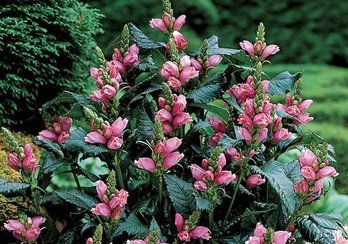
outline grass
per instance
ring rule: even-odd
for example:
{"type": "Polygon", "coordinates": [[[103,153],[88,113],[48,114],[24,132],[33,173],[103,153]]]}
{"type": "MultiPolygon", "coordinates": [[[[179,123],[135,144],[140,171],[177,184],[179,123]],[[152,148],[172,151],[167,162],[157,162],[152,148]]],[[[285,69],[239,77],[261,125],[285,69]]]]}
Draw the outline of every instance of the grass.
{"type": "Polygon", "coordinates": [[[316,65],[312,64],[300,65],[295,65],[282,64],[278,65],[272,65],[265,67],[265,71],[272,77],[283,71],[289,71],[290,73],[303,72],[304,89],[303,94],[304,98],[309,98],[315,100],[309,111],[314,118],[313,122],[308,124],[303,127],[303,131],[311,131],[319,134],[335,147],[338,164],[337,165],[340,175],[337,179],[336,186],[338,192],[348,194],[348,185],[345,183],[348,176],[348,156],[346,152],[348,148],[348,69],[324,65],[316,65]]]}

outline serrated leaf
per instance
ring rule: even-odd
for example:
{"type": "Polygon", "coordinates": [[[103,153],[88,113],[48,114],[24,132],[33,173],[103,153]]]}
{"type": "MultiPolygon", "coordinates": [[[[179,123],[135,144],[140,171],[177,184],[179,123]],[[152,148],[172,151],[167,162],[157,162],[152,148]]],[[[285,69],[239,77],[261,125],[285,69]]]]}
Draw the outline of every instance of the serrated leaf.
{"type": "Polygon", "coordinates": [[[199,107],[204,109],[221,118],[222,120],[227,121],[229,120],[229,113],[224,107],[213,104],[209,103],[211,104],[192,103],[188,105],[190,106],[199,107]]]}
{"type": "Polygon", "coordinates": [[[326,229],[337,230],[341,231],[343,235],[347,238],[348,238],[348,235],[344,228],[344,227],[342,223],[342,217],[340,214],[336,213],[314,213],[309,215],[309,219],[319,226],[326,229]]]}
{"type": "Polygon", "coordinates": [[[224,102],[225,101],[231,106],[239,112],[244,112],[244,111],[237,102],[235,98],[230,96],[226,98],[224,98],[224,102]]]}
{"type": "Polygon", "coordinates": [[[125,221],[120,223],[114,230],[112,230],[111,238],[113,238],[120,235],[124,232],[128,233],[130,235],[140,238],[142,238],[147,234],[148,230],[148,226],[142,223],[134,213],[132,213],[125,221]]]}
{"type": "Polygon", "coordinates": [[[61,149],[60,145],[52,141],[48,140],[43,140],[35,139],[34,142],[36,145],[47,150],[47,151],[51,152],[57,156],[59,158],[63,158],[64,156],[64,154],[61,149]]]}
{"type": "Polygon", "coordinates": [[[30,185],[26,183],[10,182],[6,180],[2,179],[0,179],[0,194],[1,194],[7,197],[21,196],[30,186],[30,185]]]}
{"type": "Polygon", "coordinates": [[[146,49],[151,49],[164,48],[166,44],[158,42],[152,40],[144,34],[141,30],[137,28],[134,24],[130,23],[129,26],[130,30],[135,41],[139,46],[140,47],[146,49]]]}
{"type": "Polygon", "coordinates": [[[278,145],[279,149],[283,152],[291,148],[294,148],[298,146],[302,146],[311,145],[311,143],[322,143],[326,141],[320,136],[314,133],[305,133],[307,134],[303,134],[296,138],[291,140],[292,139],[281,141],[278,145]]]}
{"type": "Polygon", "coordinates": [[[302,217],[298,219],[297,218],[296,225],[302,236],[306,241],[312,242],[320,244],[334,244],[335,242],[333,236],[332,231],[321,227],[314,223],[312,220],[305,217],[302,217]]]}
{"type": "Polygon", "coordinates": [[[222,147],[222,150],[226,150],[228,148],[233,147],[240,143],[242,141],[235,139],[233,139],[226,135],[222,135],[224,136],[219,140],[218,144],[222,147]]]}
{"type": "Polygon", "coordinates": [[[101,154],[109,151],[105,146],[96,144],[92,144],[86,143],[84,138],[88,134],[81,128],[76,128],[78,129],[74,129],[70,132],[70,136],[68,140],[64,143],[64,147],[71,151],[79,152],[87,154],[93,156],[99,155],[101,154]]]}
{"type": "Polygon", "coordinates": [[[186,97],[189,99],[191,99],[195,102],[198,103],[202,103],[202,104],[210,102],[217,98],[218,96],[221,92],[221,88],[219,84],[205,84],[204,86],[200,87],[197,88],[189,92],[186,97]]]}
{"type": "Polygon", "coordinates": [[[200,196],[196,196],[195,198],[196,202],[196,208],[199,210],[211,210],[212,208],[212,206],[210,202],[206,199],[200,196]]]}
{"type": "Polygon", "coordinates": [[[47,174],[55,171],[56,169],[65,164],[65,161],[62,159],[56,157],[53,153],[49,152],[44,160],[44,162],[42,166],[42,171],[43,169],[44,174],[47,174]]]}
{"type": "Polygon", "coordinates": [[[157,70],[157,66],[155,64],[153,59],[151,55],[150,55],[145,58],[141,60],[141,62],[137,67],[140,71],[145,72],[154,71],[152,70],[157,70]]]}
{"type": "Polygon", "coordinates": [[[216,55],[214,54],[223,55],[235,55],[242,51],[242,50],[237,49],[223,48],[219,48],[218,41],[218,37],[214,35],[209,38],[208,39],[208,48],[207,53],[210,55],[216,55]]]}
{"type": "Polygon", "coordinates": [[[164,177],[169,195],[170,198],[173,204],[176,211],[176,212],[184,214],[190,214],[195,208],[195,199],[192,193],[193,192],[193,188],[191,183],[185,181],[175,175],[165,175],[164,177]]]}
{"type": "Polygon", "coordinates": [[[61,190],[55,191],[55,194],[59,197],[67,202],[68,202],[82,208],[89,210],[97,203],[96,199],[76,189],[68,189],[64,190],[61,190]]]}
{"type": "Polygon", "coordinates": [[[139,139],[144,140],[150,138],[153,132],[153,127],[154,125],[152,121],[146,112],[144,108],[141,109],[140,108],[137,114],[137,126],[136,135],[139,139]]]}
{"type": "Polygon", "coordinates": [[[267,179],[271,187],[272,187],[279,197],[279,199],[282,203],[282,207],[283,213],[287,216],[293,214],[299,202],[299,201],[293,189],[293,184],[291,180],[287,177],[279,162],[274,161],[270,161],[265,164],[262,168],[255,166],[251,166],[251,170],[262,175],[267,179]]]}
{"type": "Polygon", "coordinates": [[[277,75],[277,76],[270,80],[269,87],[269,93],[272,95],[283,95],[287,93],[292,90],[295,82],[302,77],[302,73],[291,74],[287,71],[286,71],[277,75]]]}
{"type": "Polygon", "coordinates": [[[298,183],[302,178],[300,170],[300,168],[299,164],[297,160],[293,160],[293,161],[287,163],[283,163],[279,165],[283,168],[285,174],[293,183],[294,184],[298,183]]]}

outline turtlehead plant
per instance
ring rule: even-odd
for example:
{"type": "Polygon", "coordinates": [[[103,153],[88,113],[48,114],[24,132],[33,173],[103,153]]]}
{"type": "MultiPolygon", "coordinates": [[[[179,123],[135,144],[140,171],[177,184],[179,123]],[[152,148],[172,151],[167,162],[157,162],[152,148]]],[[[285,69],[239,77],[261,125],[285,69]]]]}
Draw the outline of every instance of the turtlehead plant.
{"type": "Polygon", "coordinates": [[[36,143],[45,150],[39,160],[28,145],[20,145],[6,128],[1,130],[8,143],[8,165],[21,174],[21,182],[0,181],[0,193],[9,198],[14,197],[24,202],[18,206],[18,219],[5,220],[1,240],[29,243],[128,243],[132,244],[169,243],[221,243],[282,244],[306,241],[316,243],[335,243],[339,235],[340,242],[347,237],[339,214],[307,213],[304,207],[316,201],[329,189],[325,179],[337,177],[333,147],[321,137],[313,133],[304,133],[300,127],[314,119],[307,111],[313,101],[302,97],[303,83],[300,73],[283,72],[272,78],[262,70],[281,49],[275,44],[267,45],[265,37],[265,29],[262,23],[258,26],[254,42],[244,40],[240,42],[241,49],[220,48],[216,35],[204,40],[198,50],[189,50],[189,42],[181,28],[188,21],[184,15],[175,16],[169,0],[163,0],[163,17],[150,19],[149,26],[163,33],[163,41],[153,40],[132,24],[125,25],[111,59],[107,61],[100,48],[95,48],[99,66],[90,68],[90,73],[96,84],[95,90],[88,96],[66,92],[42,106],[42,114],[47,127],[37,136],[36,143]],[[62,171],[71,174],[72,188],[52,188],[52,175],[62,171]],[[85,159],[96,162],[92,168],[85,167],[85,159]],[[278,102],[282,98],[285,103],[274,103],[274,96],[278,102]]]}

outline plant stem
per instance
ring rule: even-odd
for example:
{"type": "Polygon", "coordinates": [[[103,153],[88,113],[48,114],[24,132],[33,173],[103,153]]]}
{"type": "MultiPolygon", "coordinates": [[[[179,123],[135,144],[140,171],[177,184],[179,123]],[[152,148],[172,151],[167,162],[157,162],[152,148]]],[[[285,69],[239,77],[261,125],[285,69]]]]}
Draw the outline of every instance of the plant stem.
{"type": "Polygon", "coordinates": [[[213,227],[213,223],[214,219],[213,221],[214,215],[214,210],[213,208],[211,212],[209,212],[209,228],[211,231],[213,227]]]}
{"type": "Polygon", "coordinates": [[[163,178],[161,174],[159,177],[159,200],[160,210],[162,206],[162,200],[163,184],[163,178]]]}
{"type": "Polygon", "coordinates": [[[229,216],[233,206],[234,201],[235,201],[238,190],[242,180],[244,176],[244,172],[242,170],[241,173],[239,177],[238,181],[236,185],[236,187],[233,194],[228,210],[222,224],[222,227],[224,227],[227,220],[229,216]]]}
{"type": "Polygon", "coordinates": [[[73,175],[74,179],[79,190],[82,191],[80,183],[77,176],[75,172],[75,170],[73,166],[71,166],[71,171],[73,175]]]}
{"type": "Polygon", "coordinates": [[[266,186],[266,203],[268,203],[269,199],[269,183],[267,179],[266,186]]]}
{"type": "Polygon", "coordinates": [[[116,154],[114,158],[114,164],[116,172],[116,177],[118,181],[119,186],[120,188],[125,189],[123,181],[122,170],[121,172],[120,162],[118,161],[117,154],[116,154]]]}

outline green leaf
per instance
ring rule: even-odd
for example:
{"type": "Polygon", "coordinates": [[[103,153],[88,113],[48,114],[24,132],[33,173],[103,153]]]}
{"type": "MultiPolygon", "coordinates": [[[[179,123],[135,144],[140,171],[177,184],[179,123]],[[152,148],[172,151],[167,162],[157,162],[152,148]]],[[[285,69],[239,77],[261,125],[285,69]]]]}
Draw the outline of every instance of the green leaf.
{"type": "Polygon", "coordinates": [[[139,46],[140,47],[146,49],[151,49],[164,48],[166,44],[158,42],[152,40],[148,37],[140,30],[133,24],[131,22],[129,25],[130,30],[135,41],[139,46]]]}
{"type": "Polygon", "coordinates": [[[96,144],[92,144],[86,143],[84,137],[88,134],[81,128],[76,128],[78,129],[74,129],[70,132],[70,136],[68,140],[64,143],[64,147],[71,151],[83,153],[93,156],[95,156],[109,151],[105,146],[96,144]]]}
{"type": "Polygon", "coordinates": [[[210,202],[206,199],[200,196],[197,196],[195,197],[196,201],[196,208],[199,210],[211,210],[212,208],[212,206],[210,202]]]}
{"type": "Polygon", "coordinates": [[[83,208],[87,210],[90,210],[97,202],[94,198],[76,189],[68,189],[64,190],[61,190],[55,191],[55,194],[59,197],[67,202],[68,202],[77,206],[83,208]]]}
{"type": "Polygon", "coordinates": [[[198,103],[202,103],[202,104],[210,102],[214,100],[221,92],[221,88],[219,84],[209,84],[209,83],[204,85],[189,92],[186,97],[189,99],[192,99],[194,102],[198,103]]]}
{"type": "Polygon", "coordinates": [[[293,89],[294,84],[297,80],[301,78],[302,74],[302,73],[291,74],[287,71],[286,71],[277,75],[277,76],[270,80],[269,87],[269,93],[272,95],[282,95],[287,93],[293,89]]]}
{"type": "Polygon", "coordinates": [[[132,213],[125,221],[120,223],[116,228],[112,230],[111,238],[113,238],[120,235],[124,232],[128,233],[130,235],[140,238],[142,238],[147,234],[148,230],[148,226],[142,223],[134,213],[132,213]]]}
{"type": "Polygon", "coordinates": [[[306,217],[301,217],[296,220],[296,225],[303,238],[307,241],[316,243],[321,244],[334,244],[335,242],[333,237],[332,230],[328,230],[318,225],[310,219],[306,217]]]}
{"type": "Polygon", "coordinates": [[[152,71],[157,69],[157,67],[154,62],[154,61],[151,55],[147,56],[146,58],[142,59],[140,64],[139,64],[137,68],[141,71],[143,72],[147,72],[152,71]]]}
{"type": "Polygon", "coordinates": [[[230,96],[229,94],[228,97],[224,98],[224,102],[225,101],[231,106],[239,112],[244,112],[244,111],[237,102],[235,98],[230,96]]]}
{"type": "Polygon", "coordinates": [[[44,162],[42,166],[42,171],[43,169],[44,174],[47,174],[55,171],[56,169],[65,164],[65,163],[64,159],[57,158],[54,153],[50,152],[49,152],[44,160],[44,162]]]}
{"type": "Polygon", "coordinates": [[[30,186],[30,185],[26,183],[10,182],[6,180],[2,179],[0,179],[0,194],[4,195],[6,197],[10,197],[21,196],[30,186]]]}
{"type": "Polygon", "coordinates": [[[144,108],[140,109],[139,109],[137,113],[137,127],[136,134],[139,139],[144,140],[150,138],[153,132],[153,127],[154,125],[152,121],[146,112],[144,108]]]}
{"type": "Polygon", "coordinates": [[[222,150],[224,150],[228,148],[233,147],[240,143],[242,141],[235,139],[233,139],[226,135],[222,135],[224,136],[219,140],[218,144],[222,147],[222,150]]]}
{"type": "Polygon", "coordinates": [[[211,104],[192,103],[188,105],[191,106],[202,108],[221,118],[222,120],[227,121],[229,120],[229,113],[226,109],[221,106],[220,106],[213,104],[209,103],[211,104]]]}
{"type": "Polygon", "coordinates": [[[164,177],[169,195],[170,198],[173,203],[176,212],[189,215],[195,208],[195,199],[192,193],[193,192],[193,188],[191,183],[185,181],[175,175],[165,175],[164,177]]]}
{"type": "Polygon", "coordinates": [[[64,154],[61,149],[60,145],[52,141],[48,140],[42,140],[36,139],[35,138],[34,143],[40,147],[45,149],[50,152],[51,152],[59,158],[63,158],[64,156],[64,154]]]}
{"type": "Polygon", "coordinates": [[[346,232],[344,227],[342,223],[342,217],[340,214],[336,213],[315,213],[309,215],[309,219],[319,226],[326,229],[337,230],[341,231],[345,238],[348,238],[348,233],[346,232]]]}
{"type": "Polygon", "coordinates": [[[298,146],[302,146],[311,145],[311,143],[322,143],[326,141],[320,136],[314,133],[305,133],[307,134],[303,134],[296,138],[292,140],[288,140],[282,141],[278,144],[279,149],[284,152],[289,149],[294,148],[298,146]]]}
{"type": "Polygon", "coordinates": [[[240,53],[238,52],[242,52],[243,51],[238,49],[224,48],[219,48],[218,43],[218,37],[214,35],[208,39],[208,49],[207,51],[209,55],[213,55],[217,54],[222,55],[234,55],[240,53]]]}
{"type": "Polygon", "coordinates": [[[293,214],[299,202],[299,201],[293,189],[293,184],[291,180],[287,177],[280,163],[275,161],[270,161],[265,164],[262,168],[255,166],[251,166],[251,170],[262,175],[267,179],[270,185],[275,191],[279,197],[279,199],[282,203],[282,207],[283,213],[287,216],[293,214]]]}
{"type": "Polygon", "coordinates": [[[298,160],[294,160],[292,161],[287,163],[283,163],[279,165],[283,168],[285,174],[293,183],[294,184],[298,183],[302,178],[300,170],[300,166],[299,165],[298,160]]]}

